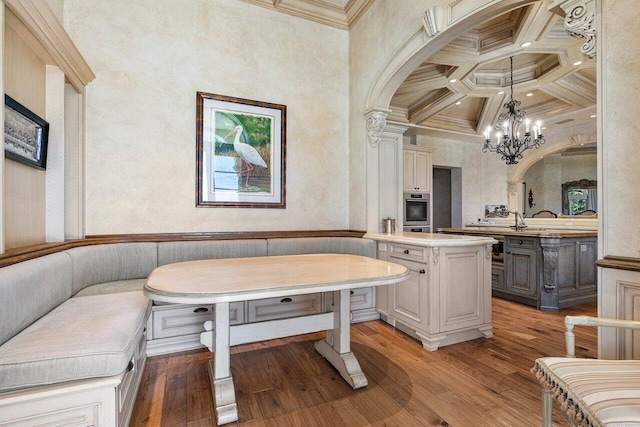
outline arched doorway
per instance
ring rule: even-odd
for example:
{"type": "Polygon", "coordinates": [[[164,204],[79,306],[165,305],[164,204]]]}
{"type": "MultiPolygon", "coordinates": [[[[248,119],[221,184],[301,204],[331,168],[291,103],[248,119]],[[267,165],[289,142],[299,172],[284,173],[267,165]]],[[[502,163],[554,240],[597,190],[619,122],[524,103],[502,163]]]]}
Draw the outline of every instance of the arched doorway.
{"type": "MultiPolygon", "coordinates": [[[[387,126],[386,139],[402,140],[403,122],[397,119],[403,108],[396,110],[399,92],[403,96],[415,86],[416,74],[429,72],[438,73],[439,80],[453,84],[430,92],[419,101],[424,107],[415,113],[410,105],[405,119],[408,127],[441,130],[435,125],[427,123],[431,118],[429,110],[438,112],[451,107],[452,101],[456,104],[475,103],[476,117],[465,122],[466,128],[449,128],[457,117],[436,118],[432,123],[443,123],[452,118],[442,129],[477,143],[478,162],[489,162],[496,172],[498,166],[491,154],[480,158],[480,144],[483,140],[482,134],[487,125],[495,124],[507,96],[504,89],[506,82],[512,80],[504,72],[500,75],[499,69],[512,55],[522,59],[522,72],[511,76],[519,90],[529,90],[540,83],[556,83],[557,78],[573,72],[583,56],[578,47],[582,42],[571,37],[563,27],[561,18],[547,10],[548,3],[537,1],[504,1],[466,11],[466,16],[450,12],[459,2],[452,2],[446,12],[448,25],[444,25],[441,32],[429,38],[426,30],[411,37],[399,48],[379,74],[368,93],[366,117],[371,128],[384,129],[384,120],[390,112],[394,128],[387,126]],[[486,48],[478,48],[480,58],[473,64],[465,63],[473,54],[458,54],[465,46],[461,43],[495,26],[505,25],[510,17],[525,21],[536,14],[554,24],[529,21],[521,26],[511,26],[512,36],[486,48]],[[556,33],[549,38],[555,38],[559,32],[574,44],[571,48],[554,48],[549,46],[546,31],[553,26],[556,33]],[[536,42],[543,41],[542,45],[527,48],[518,32],[528,26],[538,28],[529,32],[536,42]],[[526,70],[529,61],[535,65],[536,71],[526,70]],[[430,70],[425,70],[425,66],[436,65],[430,70]],[[426,127],[417,122],[425,119],[426,127]],[[398,128],[401,133],[393,134],[398,128]]],[[[509,176],[500,169],[483,185],[478,184],[487,203],[496,202],[496,191],[486,192],[498,180],[504,184],[497,195],[501,205],[507,201],[511,211],[521,206],[522,190],[512,185],[507,188],[509,176]]],[[[375,182],[383,161],[374,150],[367,150],[367,181],[375,182]]],[[[573,106],[575,111],[585,111],[587,103],[595,113],[595,73],[585,79],[590,80],[592,92],[584,96],[588,102],[573,106]]],[[[378,214],[377,207],[386,205],[372,189],[370,193],[368,209],[378,214]]],[[[477,218],[483,211],[479,196],[464,218],[477,218]]],[[[556,104],[545,101],[544,96],[549,90],[539,90],[542,99],[533,106],[562,104],[562,100],[554,99],[556,104]]],[[[376,214],[368,214],[367,229],[371,231],[375,229],[376,214]]],[[[591,115],[592,128],[595,133],[595,115],[591,115]]],[[[476,149],[469,149],[468,155],[475,157],[476,149]]],[[[572,120],[558,120],[557,126],[572,120]]],[[[590,67],[595,71],[595,62],[591,61],[590,67]]],[[[556,113],[547,111],[547,118],[556,113]]],[[[557,143],[557,138],[546,147],[557,143]]],[[[439,166],[460,166],[451,164],[439,166]]],[[[403,165],[397,164],[400,171],[403,165]]]]}

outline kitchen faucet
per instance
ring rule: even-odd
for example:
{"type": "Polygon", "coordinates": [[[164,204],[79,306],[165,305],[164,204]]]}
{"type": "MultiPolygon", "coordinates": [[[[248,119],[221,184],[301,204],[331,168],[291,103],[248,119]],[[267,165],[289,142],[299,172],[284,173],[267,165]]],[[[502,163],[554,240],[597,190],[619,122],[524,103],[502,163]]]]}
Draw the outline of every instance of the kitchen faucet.
{"type": "Polygon", "coordinates": [[[516,231],[522,230],[528,226],[525,223],[524,219],[521,214],[517,211],[509,211],[509,213],[513,213],[514,214],[515,222],[515,226],[511,226],[510,228],[512,228],[516,231]],[[520,218],[520,223],[519,225],[518,218],[520,218]]]}

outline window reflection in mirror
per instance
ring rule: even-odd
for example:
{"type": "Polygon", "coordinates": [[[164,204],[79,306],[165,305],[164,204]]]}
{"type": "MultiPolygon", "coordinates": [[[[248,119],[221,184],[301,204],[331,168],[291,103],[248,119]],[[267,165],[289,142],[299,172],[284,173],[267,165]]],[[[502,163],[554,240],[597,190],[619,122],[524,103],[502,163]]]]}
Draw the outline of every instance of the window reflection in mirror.
{"type": "Polygon", "coordinates": [[[527,200],[527,216],[530,217],[539,211],[549,211],[554,214],[561,215],[594,215],[597,210],[597,160],[595,144],[592,144],[568,149],[563,152],[550,155],[540,160],[529,168],[526,172],[523,179],[526,184],[527,192],[531,191],[531,198],[527,200]]]}
{"type": "Polygon", "coordinates": [[[568,215],[594,215],[597,211],[597,181],[593,180],[583,179],[577,181],[567,182],[562,185],[563,209],[563,214],[568,215]]]}
{"type": "Polygon", "coordinates": [[[588,194],[588,190],[584,189],[575,189],[567,191],[568,201],[568,211],[564,214],[575,215],[581,213],[586,210],[588,194]]]}

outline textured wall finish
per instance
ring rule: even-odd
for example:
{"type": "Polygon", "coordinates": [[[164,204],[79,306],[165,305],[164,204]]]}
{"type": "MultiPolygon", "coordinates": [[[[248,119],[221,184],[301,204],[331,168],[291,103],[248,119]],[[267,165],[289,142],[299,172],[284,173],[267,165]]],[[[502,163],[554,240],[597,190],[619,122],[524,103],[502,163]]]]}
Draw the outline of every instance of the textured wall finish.
{"type": "MultiPolygon", "coordinates": [[[[45,172],[36,169],[6,158],[4,162],[4,192],[3,196],[4,244],[5,250],[43,242],[46,234],[45,205],[46,192],[45,185],[45,172]]],[[[6,93],[39,116],[46,119],[45,92],[46,66],[37,55],[10,27],[6,26],[4,40],[4,89],[6,93]]]]}
{"type": "Polygon", "coordinates": [[[462,178],[462,223],[472,222],[484,216],[484,208],[486,204],[507,204],[507,167],[498,155],[487,156],[481,153],[479,144],[418,135],[417,140],[418,145],[430,146],[435,148],[432,159],[433,165],[443,167],[456,167],[461,168],[462,178]]]}
{"type": "Polygon", "coordinates": [[[636,191],[640,177],[640,144],[638,138],[640,131],[640,105],[637,101],[640,90],[640,84],[636,77],[640,72],[640,46],[637,42],[640,32],[637,25],[640,19],[640,3],[632,0],[602,1],[602,36],[598,58],[606,58],[599,69],[602,88],[598,101],[601,105],[602,117],[602,148],[601,157],[603,173],[602,186],[602,201],[605,207],[603,221],[604,248],[601,256],[612,255],[631,257],[640,257],[640,219],[637,213],[640,211],[640,192],[636,191]]]}
{"type": "Polygon", "coordinates": [[[200,231],[229,231],[348,228],[349,188],[348,109],[348,33],[343,31],[232,0],[139,0],[131,1],[65,0],[65,28],[97,76],[87,90],[86,199],[86,234],[200,231]],[[195,208],[195,143],[196,91],[206,92],[287,105],[286,209],[247,209],[195,208]]]}

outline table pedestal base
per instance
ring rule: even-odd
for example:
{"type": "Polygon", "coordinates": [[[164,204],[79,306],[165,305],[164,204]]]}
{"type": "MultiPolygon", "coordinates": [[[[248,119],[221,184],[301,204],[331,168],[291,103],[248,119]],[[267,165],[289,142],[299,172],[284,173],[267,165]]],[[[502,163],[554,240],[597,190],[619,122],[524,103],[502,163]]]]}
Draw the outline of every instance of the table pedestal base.
{"type": "Polygon", "coordinates": [[[155,300],[172,303],[215,304],[212,318],[205,323],[205,331],[200,335],[201,343],[213,351],[213,360],[208,364],[213,404],[218,425],[235,422],[239,419],[230,361],[230,348],[234,345],[326,330],[326,338],[315,345],[316,350],[328,360],[354,389],[366,387],[367,381],[350,347],[350,288],[356,288],[394,284],[406,280],[409,274],[407,268],[396,264],[357,255],[324,253],[293,255],[229,258],[196,260],[160,266],[151,273],[144,288],[145,295],[155,300]],[[332,297],[323,313],[295,318],[287,318],[232,326],[230,319],[230,303],[238,301],[252,301],[267,298],[278,298],[302,294],[314,294],[320,292],[332,297]]]}
{"type": "Polygon", "coordinates": [[[205,331],[201,336],[201,342],[214,351],[213,359],[209,364],[209,373],[218,425],[238,421],[238,414],[235,393],[230,366],[230,346],[251,342],[325,330],[326,338],[315,343],[314,347],[324,358],[336,368],[344,380],[355,390],[367,386],[368,382],[355,356],[350,350],[350,290],[346,289],[333,292],[333,300],[329,305],[330,312],[296,318],[283,319],[243,325],[229,326],[229,302],[217,303],[214,312],[215,323],[209,322],[205,323],[205,331]]]}
{"type": "Polygon", "coordinates": [[[333,349],[325,340],[319,340],[314,345],[315,349],[328,361],[335,367],[345,381],[354,389],[357,389],[368,386],[368,382],[354,354],[351,352],[340,354],[333,349]]]}
{"type": "Polygon", "coordinates": [[[212,393],[214,393],[213,400],[217,417],[217,424],[220,425],[236,421],[238,421],[238,415],[237,406],[235,398],[235,391],[232,377],[230,376],[226,378],[215,380],[214,377],[214,362],[212,359],[209,363],[209,375],[212,393]]]}

